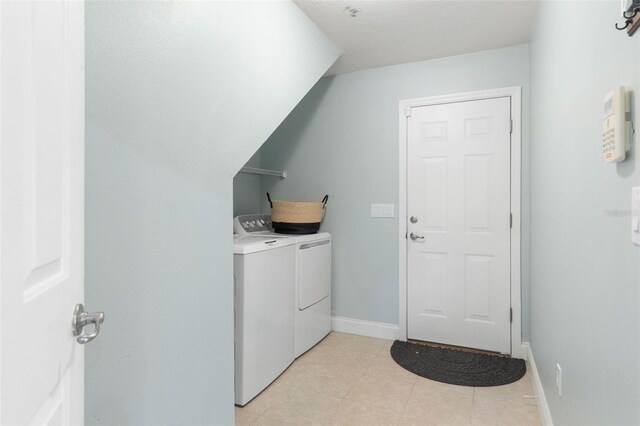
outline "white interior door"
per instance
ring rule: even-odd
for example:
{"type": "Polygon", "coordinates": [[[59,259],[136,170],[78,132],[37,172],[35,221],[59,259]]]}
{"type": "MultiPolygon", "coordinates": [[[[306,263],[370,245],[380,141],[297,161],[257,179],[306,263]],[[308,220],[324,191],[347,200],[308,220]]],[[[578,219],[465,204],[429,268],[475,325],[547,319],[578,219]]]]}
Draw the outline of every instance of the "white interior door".
{"type": "Polygon", "coordinates": [[[510,97],[498,98],[412,108],[408,121],[407,172],[407,227],[408,231],[407,270],[408,285],[407,294],[408,338],[506,353],[510,353],[510,169],[511,112],[510,97]]]}
{"type": "Polygon", "coordinates": [[[84,175],[84,9],[81,1],[8,2],[2,1],[0,7],[0,259],[0,421],[3,425],[46,424],[83,424],[83,348],[72,335],[71,322],[75,304],[83,301],[84,175]]]}

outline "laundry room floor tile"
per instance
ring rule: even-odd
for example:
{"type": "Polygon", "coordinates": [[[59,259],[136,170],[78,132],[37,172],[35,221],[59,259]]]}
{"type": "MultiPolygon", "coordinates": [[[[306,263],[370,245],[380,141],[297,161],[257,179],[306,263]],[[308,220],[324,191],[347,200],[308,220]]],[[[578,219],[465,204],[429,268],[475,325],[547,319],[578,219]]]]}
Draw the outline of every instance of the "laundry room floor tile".
{"type": "Polygon", "coordinates": [[[507,398],[520,400],[526,403],[535,405],[535,398],[533,398],[533,390],[529,373],[529,365],[527,365],[527,372],[523,378],[516,382],[506,385],[501,386],[483,387],[475,388],[475,396],[485,398],[503,399],[507,398]]]}
{"type": "Polygon", "coordinates": [[[243,409],[236,406],[235,411],[235,422],[236,426],[247,426],[255,424],[259,416],[259,415],[243,409]]]}
{"type": "Polygon", "coordinates": [[[264,416],[272,419],[299,424],[327,424],[332,416],[336,412],[342,399],[334,397],[303,387],[294,387],[287,392],[284,399],[273,405],[264,412],[264,416]]]}
{"type": "Polygon", "coordinates": [[[406,371],[395,363],[389,353],[392,341],[334,332],[297,360],[271,385],[244,407],[236,407],[236,426],[302,425],[306,426],[321,425],[368,426],[399,425],[539,425],[540,421],[529,373],[519,381],[505,386],[478,388],[450,385],[423,378],[406,371]]]}
{"type": "Polygon", "coordinates": [[[375,404],[364,402],[356,402],[348,400],[343,400],[340,405],[337,411],[330,420],[330,425],[341,426],[341,425],[360,426],[378,425],[382,426],[389,425],[397,425],[399,420],[400,412],[375,404]]]}
{"type": "Polygon", "coordinates": [[[398,411],[404,409],[409,399],[415,380],[399,380],[394,378],[365,375],[358,382],[345,398],[354,401],[374,404],[398,411]]]}
{"type": "Polygon", "coordinates": [[[474,397],[473,417],[472,422],[473,426],[490,425],[541,425],[536,405],[525,404],[525,402],[512,399],[502,399],[474,397]]]}
{"type": "Polygon", "coordinates": [[[402,381],[411,380],[416,381],[419,377],[398,365],[388,352],[383,352],[377,355],[367,367],[367,374],[371,376],[394,379],[402,381]]]}
{"type": "Polygon", "coordinates": [[[403,417],[399,424],[420,425],[470,425],[472,420],[473,398],[473,394],[468,394],[457,392],[453,392],[446,390],[435,390],[430,387],[423,387],[416,385],[405,408],[403,417]]]}
{"type": "Polygon", "coordinates": [[[333,397],[344,398],[348,392],[352,389],[361,375],[360,371],[355,371],[347,366],[338,364],[324,366],[319,364],[309,364],[302,370],[307,375],[296,386],[300,388],[309,389],[333,397]]]}
{"type": "Polygon", "coordinates": [[[345,366],[352,370],[357,370],[362,373],[372,361],[377,356],[370,353],[345,350],[338,345],[334,347],[329,347],[325,346],[314,348],[306,353],[294,363],[303,365],[312,364],[327,366],[345,366]]]}
{"type": "Polygon", "coordinates": [[[264,390],[244,407],[236,407],[236,410],[240,410],[256,414],[261,415],[268,409],[274,405],[284,401],[288,392],[293,386],[290,382],[282,381],[284,374],[264,390]]]}

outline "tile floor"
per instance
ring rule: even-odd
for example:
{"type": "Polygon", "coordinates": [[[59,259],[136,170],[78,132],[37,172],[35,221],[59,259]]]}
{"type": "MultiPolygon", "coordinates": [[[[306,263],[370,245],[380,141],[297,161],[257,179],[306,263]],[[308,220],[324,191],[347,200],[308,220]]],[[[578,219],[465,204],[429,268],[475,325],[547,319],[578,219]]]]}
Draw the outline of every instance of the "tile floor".
{"type": "Polygon", "coordinates": [[[273,383],[245,407],[236,407],[236,425],[458,425],[540,425],[529,374],[516,383],[499,387],[479,388],[455,386],[429,380],[415,375],[398,366],[388,354],[392,341],[333,332],[314,348],[297,360],[273,383]]]}

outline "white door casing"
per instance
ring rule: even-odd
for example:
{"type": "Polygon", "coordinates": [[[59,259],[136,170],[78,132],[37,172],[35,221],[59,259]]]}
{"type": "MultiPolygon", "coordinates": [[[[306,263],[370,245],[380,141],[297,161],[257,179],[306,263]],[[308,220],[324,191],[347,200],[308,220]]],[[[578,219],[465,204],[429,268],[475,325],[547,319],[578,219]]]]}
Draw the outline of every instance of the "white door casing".
{"type": "Polygon", "coordinates": [[[408,338],[510,353],[509,235],[510,221],[510,97],[492,99],[453,103],[413,108],[408,121],[408,170],[407,213],[418,221],[407,225],[410,235],[419,235],[417,240],[408,239],[408,338]]]}
{"type": "Polygon", "coordinates": [[[0,235],[0,424],[82,424],[84,399],[83,346],[77,343],[70,327],[75,304],[83,301],[84,225],[84,4],[79,1],[25,2],[0,2],[0,235]]]}

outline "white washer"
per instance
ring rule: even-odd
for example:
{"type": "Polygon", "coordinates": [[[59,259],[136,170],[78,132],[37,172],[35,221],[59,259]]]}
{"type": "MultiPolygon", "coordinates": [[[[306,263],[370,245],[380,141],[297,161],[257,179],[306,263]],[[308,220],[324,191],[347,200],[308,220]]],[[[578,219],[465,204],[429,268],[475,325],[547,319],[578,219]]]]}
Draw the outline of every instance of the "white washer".
{"type": "Polygon", "coordinates": [[[294,263],[295,247],[293,239],[268,236],[234,236],[234,299],[235,333],[235,404],[245,405],[272,382],[295,360],[295,303],[295,267],[294,263]]]}
{"type": "Polygon", "coordinates": [[[234,219],[234,231],[241,235],[260,235],[291,239],[295,244],[295,358],[299,357],[325,337],[331,330],[331,235],[327,233],[322,233],[303,235],[275,234],[272,229],[270,215],[241,215],[234,219]]]}

